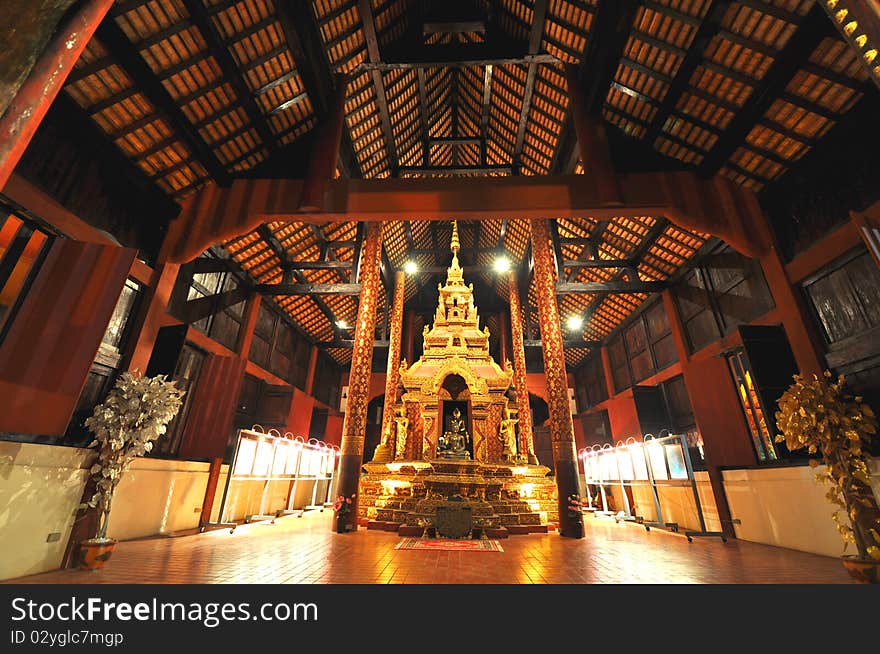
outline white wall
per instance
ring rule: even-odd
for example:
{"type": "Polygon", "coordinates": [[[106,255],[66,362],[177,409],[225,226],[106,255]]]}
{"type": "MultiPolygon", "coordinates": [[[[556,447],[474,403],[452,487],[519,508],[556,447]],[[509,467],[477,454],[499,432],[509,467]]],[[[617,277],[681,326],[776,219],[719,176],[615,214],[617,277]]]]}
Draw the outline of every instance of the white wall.
{"type": "MultiPolygon", "coordinates": [[[[724,488],[733,519],[742,522],[734,526],[737,537],[746,540],[836,557],[844,553],[842,540],[831,518],[836,507],[825,498],[827,488],[815,481],[815,475],[821,468],[814,469],[807,466],[723,471],[724,488]]],[[[874,459],[872,469],[872,478],[875,494],[880,495],[880,460],[874,459]]],[[[855,553],[854,547],[849,544],[846,553],[855,553]]]]}
{"type": "Polygon", "coordinates": [[[0,441],[0,560],[0,580],[57,569],[61,563],[88,474],[92,452],[77,448],[0,441]],[[54,542],[46,542],[49,534],[61,534],[54,542]]]}
{"type": "Polygon", "coordinates": [[[108,528],[108,536],[120,540],[127,540],[194,529],[198,527],[209,474],[209,463],[146,458],[138,458],[123,476],[114,496],[108,528]]]}

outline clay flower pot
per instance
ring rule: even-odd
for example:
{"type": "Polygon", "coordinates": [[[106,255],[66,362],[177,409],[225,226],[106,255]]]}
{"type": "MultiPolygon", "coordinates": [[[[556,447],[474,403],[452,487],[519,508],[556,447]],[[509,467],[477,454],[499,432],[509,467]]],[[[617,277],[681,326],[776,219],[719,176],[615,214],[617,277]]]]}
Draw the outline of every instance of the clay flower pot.
{"type": "Polygon", "coordinates": [[[80,542],[80,562],[79,567],[84,570],[98,570],[102,568],[110,558],[118,541],[111,539],[91,539],[80,542]]]}
{"type": "Polygon", "coordinates": [[[862,559],[855,556],[843,556],[842,561],[843,565],[849,573],[851,577],[860,583],[871,584],[876,584],[880,583],[880,560],[866,559],[862,559]]]}

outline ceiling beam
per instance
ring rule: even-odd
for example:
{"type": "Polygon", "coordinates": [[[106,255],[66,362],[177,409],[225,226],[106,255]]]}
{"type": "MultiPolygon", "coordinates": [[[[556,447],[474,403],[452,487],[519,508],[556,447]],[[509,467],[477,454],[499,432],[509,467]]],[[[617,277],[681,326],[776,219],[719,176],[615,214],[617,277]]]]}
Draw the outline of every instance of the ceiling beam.
{"type": "Polygon", "coordinates": [[[352,261],[340,261],[291,261],[286,264],[291,270],[298,270],[302,271],[311,270],[350,270],[354,265],[352,261]]]}
{"type": "Polygon", "coordinates": [[[423,165],[428,166],[431,164],[430,155],[430,147],[431,143],[430,134],[430,122],[428,114],[429,106],[427,95],[427,86],[425,70],[420,68],[416,70],[419,96],[419,102],[422,126],[423,150],[423,165]]]}
{"type": "Polygon", "coordinates": [[[804,18],[791,38],[725,131],[699,165],[697,173],[706,178],[713,176],[733,154],[791,80],[806,62],[824,38],[835,35],[834,27],[819,3],[815,3],[804,18]]]}
{"type": "Polygon", "coordinates": [[[634,259],[599,259],[597,260],[563,260],[563,268],[588,268],[593,269],[616,268],[632,268],[638,264],[634,259]]]}
{"type": "Polygon", "coordinates": [[[398,69],[403,70],[422,68],[453,68],[477,66],[500,65],[559,64],[560,60],[555,56],[544,53],[531,55],[508,49],[493,48],[482,44],[457,44],[453,47],[444,45],[426,46],[417,53],[411,53],[410,56],[397,59],[389,58],[385,61],[363,62],[353,69],[352,74],[356,75],[364,71],[386,71],[398,69]]]}
{"type": "Polygon", "coordinates": [[[486,29],[486,25],[484,21],[480,20],[461,20],[457,21],[434,21],[424,22],[422,28],[422,35],[428,35],[439,33],[485,33],[486,29]]]}
{"type": "Polygon", "coordinates": [[[641,293],[651,293],[663,291],[666,286],[665,282],[632,282],[616,280],[611,280],[603,282],[586,282],[580,283],[562,282],[557,284],[556,290],[557,294],[571,294],[575,293],[596,294],[618,294],[641,293]]]}
{"type": "Polygon", "coordinates": [[[690,80],[693,74],[704,59],[703,53],[711,40],[721,29],[723,19],[730,5],[732,0],[714,0],[699,26],[690,46],[684,55],[677,72],[668,87],[659,108],[656,112],[644,139],[648,143],[653,143],[676,108],[681,97],[689,87],[690,80]]]}
{"type": "MultiPolygon", "coordinates": [[[[383,129],[386,139],[386,145],[390,162],[391,175],[396,176],[399,162],[386,94],[381,69],[370,69],[371,74],[376,93],[376,100],[379,111],[383,129]]],[[[381,61],[377,36],[371,0],[359,0],[358,5],[370,63],[374,64],[381,61]]]]}
{"type": "MultiPolygon", "coordinates": [[[[517,133],[513,156],[514,169],[519,173],[521,166],[521,157],[525,135],[537,71],[537,64],[531,63],[528,67],[519,123],[517,129],[517,133]]],[[[536,55],[539,51],[545,26],[549,0],[536,0],[533,7],[533,16],[529,39],[528,55],[536,55]]]]}
{"type": "Polygon", "coordinates": [[[452,136],[448,137],[434,137],[429,139],[429,143],[432,145],[450,145],[454,146],[473,145],[480,145],[482,141],[481,137],[477,136],[469,137],[463,137],[452,136]]]}
{"type": "Polygon", "coordinates": [[[481,164],[486,165],[487,161],[488,126],[491,106],[491,91],[494,65],[486,65],[484,69],[483,84],[483,89],[481,101],[481,111],[480,130],[481,140],[480,158],[481,164]]]}
{"type": "Polygon", "coordinates": [[[125,34],[113,19],[103,21],[96,31],[95,35],[125,72],[135,81],[141,91],[167,120],[183,141],[216,182],[221,186],[229,186],[232,180],[229,172],[182,111],[180,107],[141,56],[137,53],[125,34]]]}
{"type": "MultiPolygon", "coordinates": [[[[282,283],[280,284],[258,284],[253,287],[255,292],[266,295],[278,296],[285,295],[289,296],[298,295],[348,295],[355,296],[361,293],[362,288],[361,284],[333,283],[282,283]]],[[[335,326],[336,320],[334,315],[333,323],[335,326]]]]}
{"type": "MultiPolygon", "coordinates": [[[[330,103],[334,93],[334,77],[312,9],[312,3],[300,2],[275,2],[275,8],[303,86],[309,98],[315,113],[319,120],[324,120],[330,115],[330,103]]],[[[362,177],[362,172],[353,145],[348,126],[344,124],[338,160],[342,175],[350,177],[362,177]]]]}
{"type": "MultiPolygon", "coordinates": [[[[258,293],[273,295],[281,295],[285,293],[271,293],[260,288],[278,288],[282,289],[299,286],[310,286],[302,273],[292,268],[288,252],[268,225],[264,223],[258,227],[256,231],[267,244],[279,260],[282,273],[282,284],[266,285],[257,285],[253,290],[258,293]],[[292,283],[294,279],[302,283],[298,285],[292,283]]],[[[309,295],[311,300],[326,317],[336,338],[340,337],[342,333],[337,324],[337,318],[331,308],[320,298],[311,293],[301,293],[309,295]]]]}
{"type": "Polygon", "coordinates": [[[511,174],[513,169],[511,165],[489,165],[485,166],[405,166],[398,169],[401,176],[407,174],[447,174],[451,175],[474,174],[483,174],[502,173],[511,174]]]}
{"type": "MultiPolygon", "coordinates": [[[[354,340],[350,339],[339,339],[339,340],[319,342],[315,345],[321,349],[353,349],[354,345],[354,340]]],[[[390,344],[388,340],[375,340],[373,344],[373,348],[387,348],[390,344]]]]}
{"type": "MultiPolygon", "coordinates": [[[[578,76],[584,83],[583,94],[586,110],[593,115],[599,115],[612,83],[640,4],[637,0],[606,0],[601,2],[594,16],[590,34],[581,58],[578,76]]],[[[551,165],[551,172],[562,173],[572,172],[579,156],[579,152],[570,103],[551,165]]]]}
{"type": "MultiPolygon", "coordinates": [[[[591,340],[577,340],[573,339],[571,340],[563,340],[563,348],[596,348],[601,347],[602,343],[601,341],[591,340]]],[[[538,348],[543,347],[542,340],[523,340],[524,347],[538,348]]]]}
{"type": "Polygon", "coordinates": [[[223,72],[224,76],[232,87],[255,129],[269,151],[275,153],[278,149],[277,139],[266,118],[254,100],[252,92],[244,78],[237,64],[230,53],[224,39],[206,10],[201,0],[182,0],[192,20],[205,40],[207,47],[223,72]]]}

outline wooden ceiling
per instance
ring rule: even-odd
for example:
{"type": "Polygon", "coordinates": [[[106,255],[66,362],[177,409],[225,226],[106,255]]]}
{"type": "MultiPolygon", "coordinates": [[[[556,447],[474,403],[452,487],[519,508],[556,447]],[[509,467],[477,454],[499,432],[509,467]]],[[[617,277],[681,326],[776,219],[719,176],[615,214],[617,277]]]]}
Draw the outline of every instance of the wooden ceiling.
{"type": "MultiPolygon", "coordinates": [[[[581,172],[562,64],[578,64],[587,108],[667,166],[691,167],[708,176],[718,173],[757,191],[785,173],[866,93],[877,93],[853,49],[843,40],[822,6],[809,0],[331,0],[118,0],[77,64],[64,89],[112,141],[171,197],[179,201],[210,180],[224,184],[261,164],[279,159],[326,115],[336,74],[349,74],[345,130],[337,174],[354,177],[488,175],[534,175],[581,172]]],[[[641,281],[665,280],[691,258],[709,236],[676,228],[660,215],[608,220],[554,220],[556,254],[564,261],[561,281],[582,282],[630,279],[625,269],[578,266],[593,258],[631,261],[641,281]]],[[[349,283],[362,232],[356,224],[273,223],[223,245],[230,256],[258,282],[349,283]],[[296,261],[328,264],[296,270],[296,261]]],[[[473,279],[507,298],[506,284],[488,271],[495,256],[504,252],[521,270],[529,332],[536,336],[534,288],[528,285],[529,234],[526,222],[515,217],[462,224],[463,256],[473,279]]],[[[448,263],[448,225],[413,218],[386,226],[383,257],[386,276],[410,258],[429,271],[448,263]]],[[[278,296],[276,300],[315,342],[334,344],[351,337],[336,322],[355,323],[356,295],[278,296]]],[[[645,293],[567,293],[560,296],[561,313],[587,317],[583,339],[602,340],[646,298],[645,293]]],[[[436,274],[424,272],[408,280],[407,298],[414,298],[422,285],[436,285],[436,274]]],[[[581,363],[589,348],[570,348],[568,364],[581,363]]],[[[347,363],[351,350],[326,346],[337,361],[347,363]]]]}

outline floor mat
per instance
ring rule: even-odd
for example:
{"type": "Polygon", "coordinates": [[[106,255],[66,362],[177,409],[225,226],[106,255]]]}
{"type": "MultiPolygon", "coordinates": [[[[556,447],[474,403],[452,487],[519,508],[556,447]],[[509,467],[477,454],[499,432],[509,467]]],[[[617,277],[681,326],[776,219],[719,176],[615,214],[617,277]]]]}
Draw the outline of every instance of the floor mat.
{"type": "Polygon", "coordinates": [[[503,548],[498,540],[485,539],[467,540],[458,540],[438,538],[403,538],[395,547],[395,549],[402,550],[423,550],[446,551],[470,551],[493,552],[504,552],[503,548]]]}

